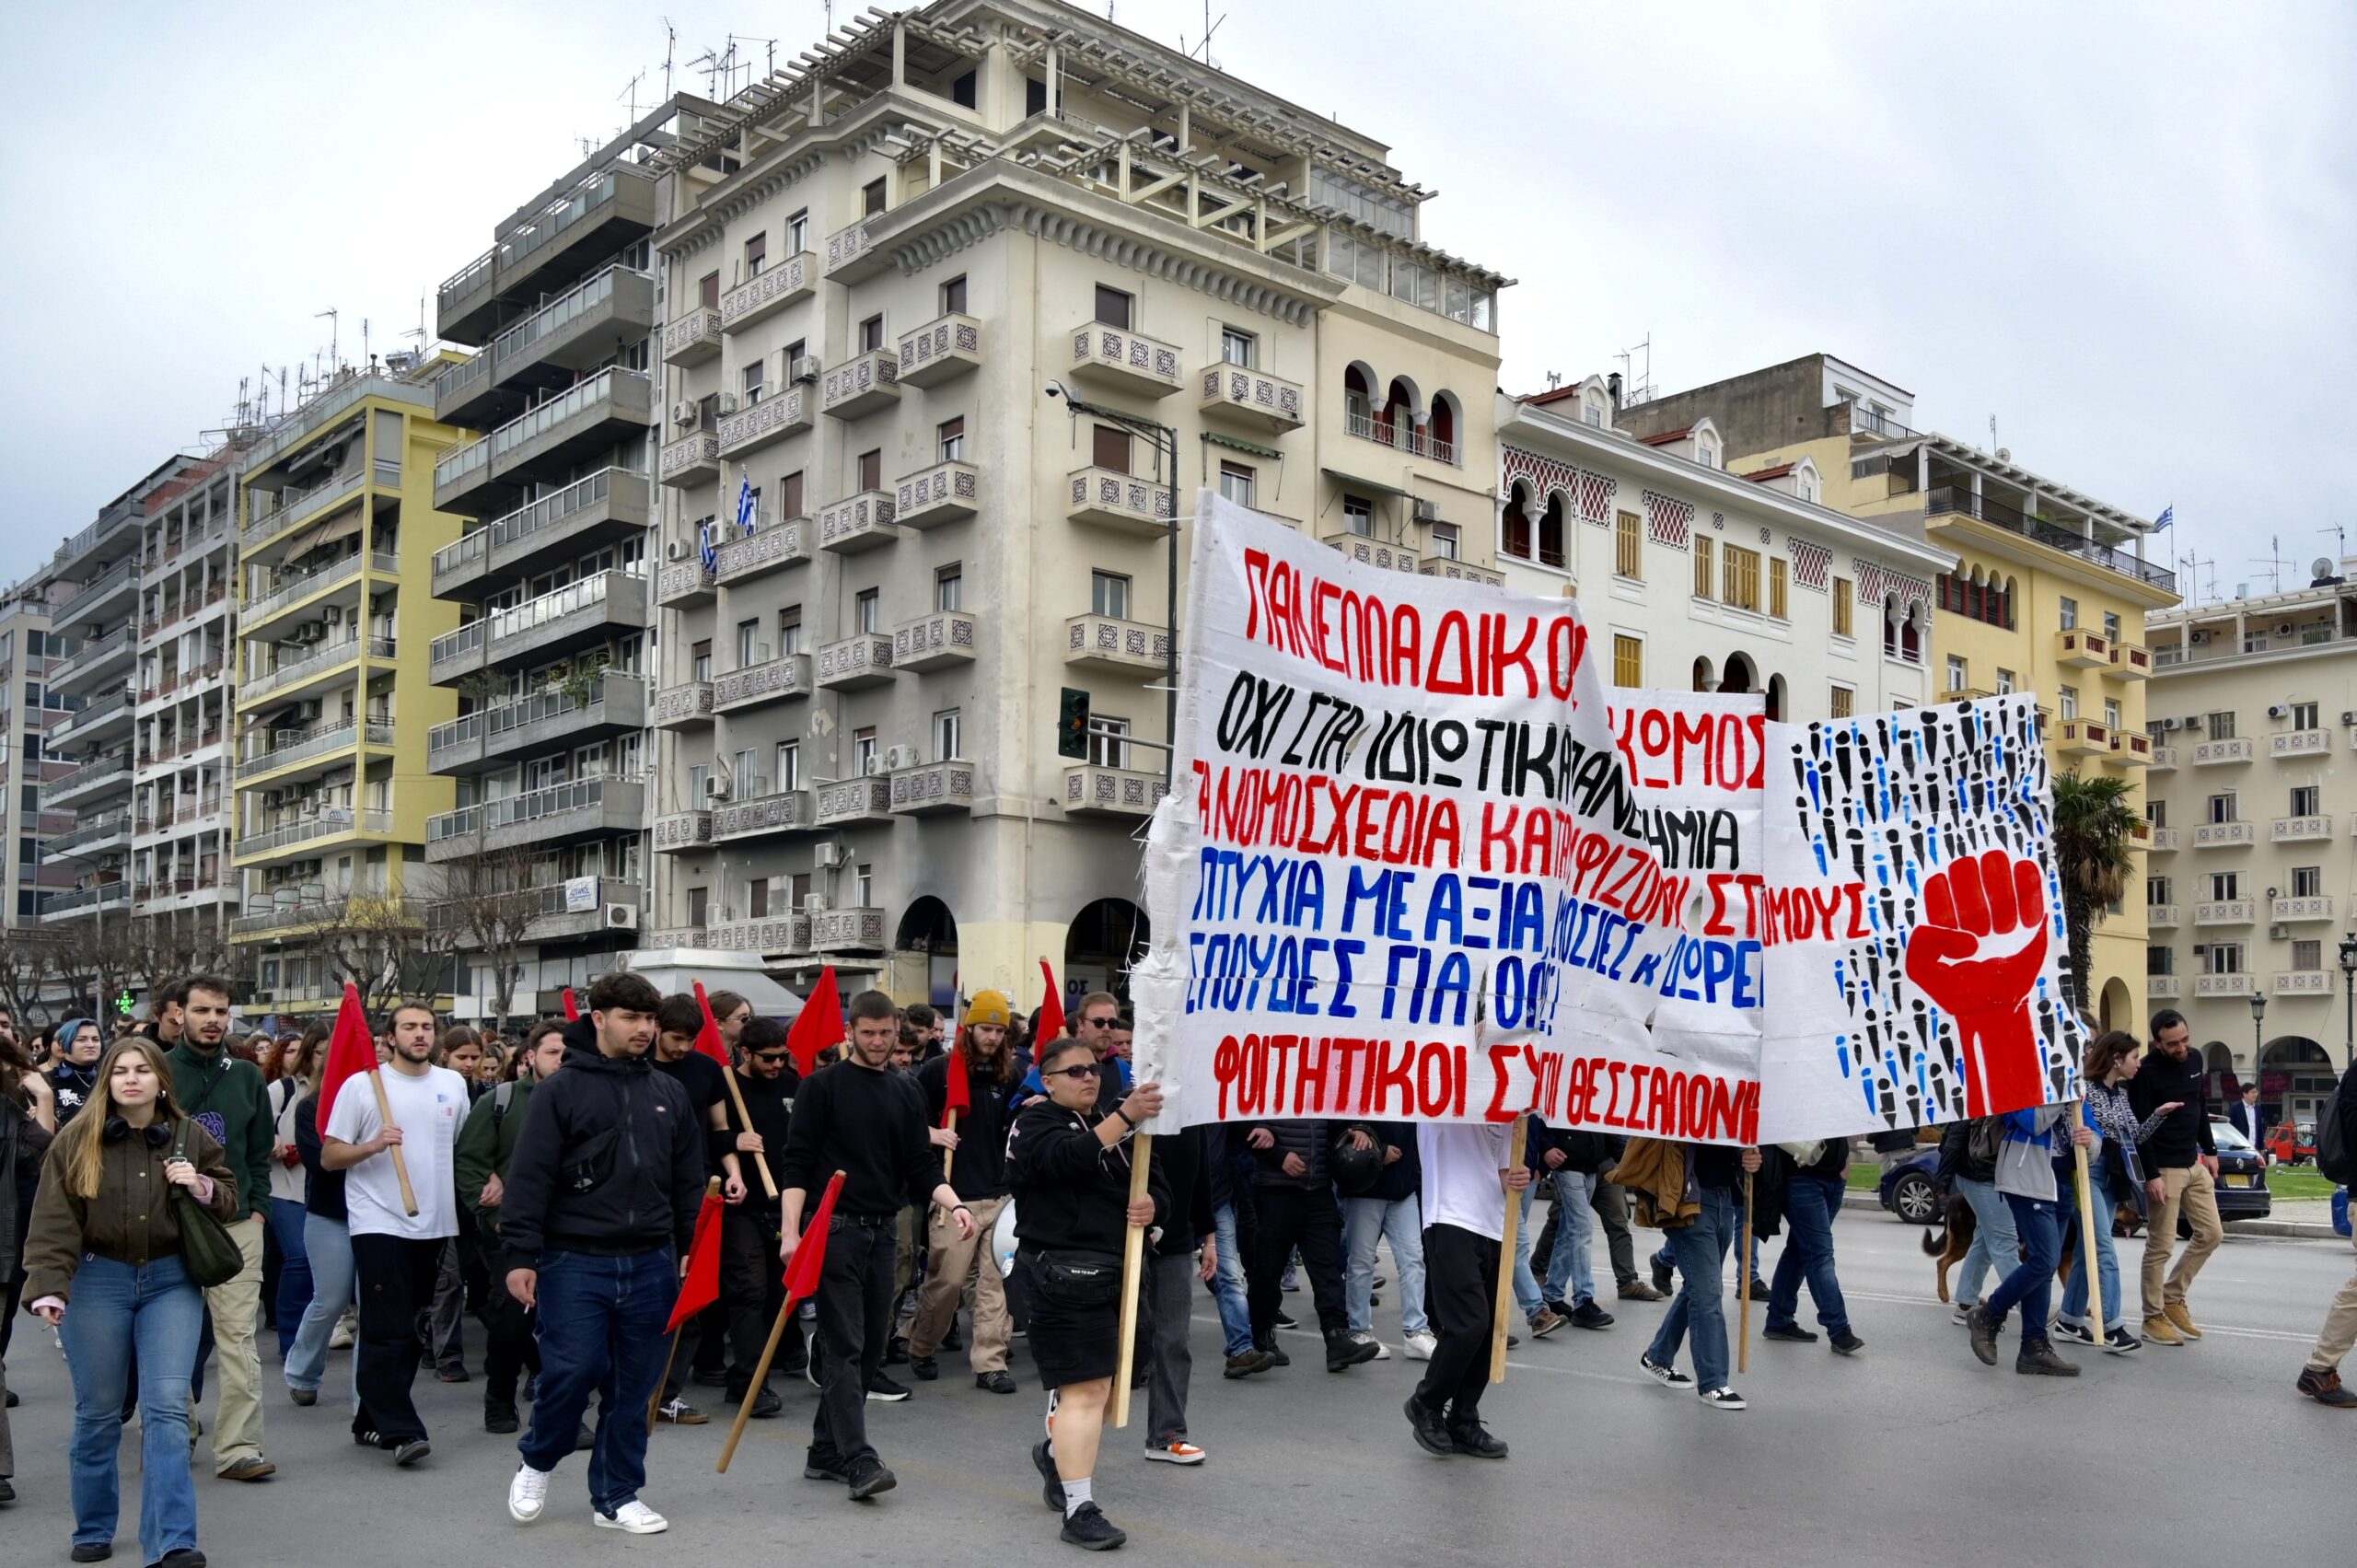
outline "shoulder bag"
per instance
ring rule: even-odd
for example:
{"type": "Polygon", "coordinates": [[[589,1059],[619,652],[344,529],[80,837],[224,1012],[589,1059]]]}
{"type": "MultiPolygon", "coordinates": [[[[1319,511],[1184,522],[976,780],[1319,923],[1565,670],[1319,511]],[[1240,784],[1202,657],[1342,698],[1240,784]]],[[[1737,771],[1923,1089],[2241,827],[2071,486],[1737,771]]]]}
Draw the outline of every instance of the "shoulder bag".
{"type": "MultiPolygon", "coordinates": [[[[169,1193],[172,1214],[179,1230],[180,1257],[189,1280],[203,1289],[224,1284],[236,1278],[245,1267],[242,1250],[221,1219],[185,1188],[174,1183],[169,1193]]],[[[190,1121],[181,1118],[170,1157],[183,1160],[190,1121]]]]}

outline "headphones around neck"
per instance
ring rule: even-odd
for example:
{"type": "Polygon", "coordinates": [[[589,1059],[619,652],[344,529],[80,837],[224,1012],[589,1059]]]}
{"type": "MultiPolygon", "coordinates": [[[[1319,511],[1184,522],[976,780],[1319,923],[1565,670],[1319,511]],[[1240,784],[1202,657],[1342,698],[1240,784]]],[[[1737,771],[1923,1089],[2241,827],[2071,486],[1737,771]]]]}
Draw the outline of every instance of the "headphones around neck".
{"type": "MultiPolygon", "coordinates": [[[[102,1129],[102,1138],[107,1143],[118,1143],[128,1137],[132,1130],[126,1119],[119,1114],[107,1119],[102,1129]]],[[[171,1141],[171,1131],[163,1121],[151,1122],[142,1132],[143,1139],[150,1148],[162,1149],[171,1141]]]]}

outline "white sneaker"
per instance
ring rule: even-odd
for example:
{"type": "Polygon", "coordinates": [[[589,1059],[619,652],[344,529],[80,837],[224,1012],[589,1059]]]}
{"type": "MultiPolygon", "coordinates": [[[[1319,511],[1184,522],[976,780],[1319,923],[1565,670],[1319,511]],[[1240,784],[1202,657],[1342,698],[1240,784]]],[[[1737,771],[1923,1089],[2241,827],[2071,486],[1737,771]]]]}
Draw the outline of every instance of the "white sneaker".
{"type": "Polygon", "coordinates": [[[1404,1342],[1404,1354],[1408,1360],[1423,1362],[1429,1361],[1437,1347],[1436,1338],[1428,1331],[1407,1335],[1404,1342]]]}
{"type": "Polygon", "coordinates": [[[528,1524],[538,1519],[543,1510],[547,1490],[552,1472],[537,1470],[527,1464],[520,1464],[509,1486],[508,1507],[511,1516],[519,1523],[528,1524]]]}
{"type": "Polygon", "coordinates": [[[1377,1351],[1373,1359],[1376,1361],[1390,1359],[1390,1353],[1387,1347],[1384,1346],[1372,1331],[1353,1332],[1351,1337],[1354,1342],[1374,1344],[1377,1351]]]}
{"type": "Polygon", "coordinates": [[[610,1515],[593,1509],[593,1524],[599,1527],[618,1529],[630,1533],[642,1535],[660,1533],[668,1529],[668,1520],[641,1501],[633,1499],[610,1515]]]}
{"type": "Polygon", "coordinates": [[[1723,1386],[1716,1388],[1703,1391],[1700,1396],[1707,1406],[1714,1409],[1731,1411],[1742,1411],[1747,1408],[1745,1400],[1732,1387],[1723,1386]]]}
{"type": "Polygon", "coordinates": [[[328,1346],[330,1350],[351,1349],[354,1342],[356,1324],[353,1317],[348,1314],[338,1320],[338,1326],[332,1330],[328,1346]]]}

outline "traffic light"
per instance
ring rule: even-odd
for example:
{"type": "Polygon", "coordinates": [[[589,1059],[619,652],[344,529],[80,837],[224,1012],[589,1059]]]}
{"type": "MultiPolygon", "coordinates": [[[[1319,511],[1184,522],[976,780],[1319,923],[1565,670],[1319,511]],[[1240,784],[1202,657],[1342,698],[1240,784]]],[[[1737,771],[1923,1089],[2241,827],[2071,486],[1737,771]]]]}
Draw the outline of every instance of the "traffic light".
{"type": "Polygon", "coordinates": [[[1087,758],[1090,717],[1090,698],[1086,691],[1063,687],[1061,692],[1057,749],[1060,757],[1085,761],[1087,758]]]}

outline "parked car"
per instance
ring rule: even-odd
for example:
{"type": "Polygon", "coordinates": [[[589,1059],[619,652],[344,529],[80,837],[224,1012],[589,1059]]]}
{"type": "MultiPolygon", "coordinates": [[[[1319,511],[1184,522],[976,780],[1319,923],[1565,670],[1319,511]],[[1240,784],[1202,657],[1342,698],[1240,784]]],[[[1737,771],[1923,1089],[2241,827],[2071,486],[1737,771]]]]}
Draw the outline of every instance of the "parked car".
{"type": "Polygon", "coordinates": [[[2295,1125],[2287,1122],[2273,1129],[2269,1135],[2269,1149],[2279,1163],[2295,1165],[2313,1162],[2316,1156],[2316,1130],[2313,1122],[2295,1125]]]}
{"type": "Polygon", "coordinates": [[[1929,1144],[1884,1169],[1877,1188],[1880,1204],[1904,1223],[1914,1225],[1938,1224],[1947,1194],[1945,1184],[1938,1179],[1939,1151],[1937,1145],[1929,1144]]]}

